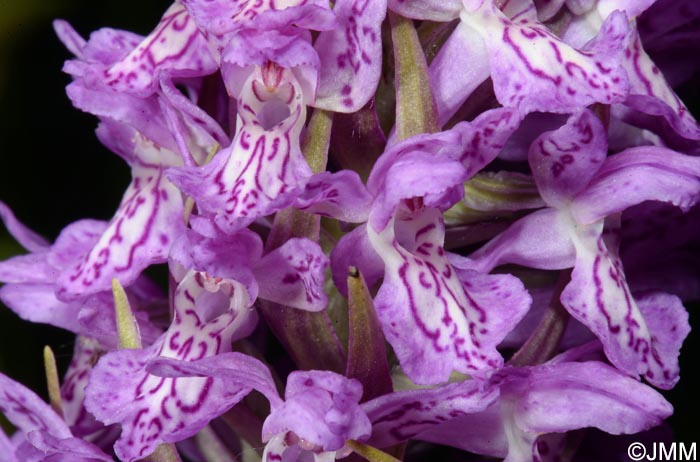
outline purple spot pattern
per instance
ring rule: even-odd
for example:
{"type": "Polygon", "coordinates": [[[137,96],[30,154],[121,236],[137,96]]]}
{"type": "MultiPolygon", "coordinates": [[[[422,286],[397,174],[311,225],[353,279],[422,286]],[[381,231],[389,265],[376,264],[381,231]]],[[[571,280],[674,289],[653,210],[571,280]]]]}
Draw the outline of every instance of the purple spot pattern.
{"type": "Polygon", "coordinates": [[[639,34],[635,34],[629,46],[624,55],[622,65],[629,76],[631,88],[630,97],[625,104],[641,112],[664,117],[678,133],[691,139],[700,139],[700,126],[684,104],[670,87],[661,73],[642,46],[639,34]]]}
{"type": "MultiPolygon", "coordinates": [[[[169,164],[161,165],[138,161],[132,168],[133,180],[127,189],[116,213],[110,222],[108,227],[86,256],[78,262],[74,268],[64,272],[59,279],[58,297],[66,299],[110,289],[112,278],[118,278],[124,287],[130,284],[140,275],[142,270],[151,264],[166,261],[171,244],[184,232],[183,201],[180,193],[176,187],[165,178],[163,168],[169,164]]],[[[142,144],[138,144],[137,151],[144,156],[161,155],[163,163],[173,159],[174,153],[158,148],[143,138],[139,137],[142,144]]]]}
{"type": "Polygon", "coordinates": [[[231,341],[240,329],[248,329],[252,314],[250,308],[251,302],[243,285],[234,281],[211,277],[204,273],[190,271],[179,284],[174,296],[175,313],[171,327],[154,345],[144,350],[120,350],[105,354],[92,371],[90,384],[86,390],[86,407],[103,423],[121,423],[122,433],[114,448],[120,459],[130,461],[142,458],[151,453],[160,443],[179,441],[196,433],[213,417],[222,413],[249,392],[249,388],[225,386],[223,380],[210,377],[186,377],[170,378],[154,376],[146,372],[147,361],[159,356],[188,361],[209,357],[231,350],[231,341]]]}
{"type": "Polygon", "coordinates": [[[97,420],[84,408],[84,389],[88,383],[89,373],[98,360],[107,350],[96,340],[83,336],[78,336],[72,359],[61,384],[61,396],[63,407],[63,414],[66,422],[70,427],[73,434],[78,437],[91,434],[104,427],[97,420]]]}
{"type": "MultiPolygon", "coordinates": [[[[437,209],[425,209],[403,219],[395,218],[379,235],[368,225],[368,234],[373,247],[385,262],[384,282],[375,299],[377,313],[387,339],[393,347],[406,374],[417,384],[433,384],[447,381],[452,371],[481,376],[486,371],[496,369],[504,362],[489,338],[490,311],[493,307],[481,306],[459,279],[457,273],[449,262],[442,246],[444,238],[444,225],[437,209]]],[[[489,288],[498,294],[498,286],[489,288]]]]}
{"type": "Polygon", "coordinates": [[[183,6],[176,2],[166,12],[155,30],[124,58],[103,71],[101,78],[105,84],[116,91],[134,93],[144,96],[152,94],[158,84],[160,74],[164,73],[174,77],[193,77],[211,74],[219,68],[209,51],[206,40],[183,6]]]}
{"type": "Polygon", "coordinates": [[[593,331],[603,344],[607,357],[619,369],[633,376],[642,375],[653,385],[663,388],[669,388],[678,380],[677,348],[675,354],[661,355],[658,346],[658,339],[653,336],[629,288],[617,250],[619,243],[617,233],[612,231],[601,232],[602,221],[571,234],[577,250],[576,265],[572,274],[572,281],[563,291],[561,299],[562,303],[573,316],[593,331]]]}
{"type": "Polygon", "coordinates": [[[260,287],[260,297],[275,302],[309,311],[319,311],[325,308],[328,300],[324,290],[325,270],[329,263],[328,257],[324,253],[317,243],[307,239],[293,238],[261,259],[254,269],[257,281],[260,287]]]}
{"type": "Polygon", "coordinates": [[[354,112],[363,106],[372,96],[378,83],[381,71],[381,25],[386,13],[386,0],[341,0],[336,2],[333,11],[341,26],[335,30],[321,33],[315,47],[321,60],[320,73],[320,83],[315,106],[339,112],[354,112]]]}
{"type": "Polygon", "coordinates": [[[372,423],[372,436],[368,444],[384,447],[405,441],[424,431],[460,416],[471,414],[484,410],[494,402],[498,396],[497,387],[482,387],[477,381],[470,380],[459,383],[455,383],[431,389],[421,390],[401,391],[382,396],[362,405],[372,423]]]}
{"type": "Polygon", "coordinates": [[[629,40],[629,28],[626,17],[621,13],[612,14],[602,27],[599,35],[582,50],[575,49],[566,44],[540,24],[523,17],[516,22],[510,20],[491,2],[485,1],[475,13],[462,14],[461,19],[480,33],[490,54],[491,75],[496,95],[500,103],[508,107],[517,107],[523,114],[535,111],[564,112],[597,102],[608,104],[623,101],[628,91],[627,75],[619,65],[620,57],[629,40]]]}
{"type": "Polygon", "coordinates": [[[540,194],[549,205],[563,205],[586,187],[600,168],[607,155],[607,142],[605,128],[597,117],[589,110],[582,110],[575,114],[558,130],[544,133],[533,142],[529,151],[529,160],[540,194]]]}
{"type": "Polygon", "coordinates": [[[280,69],[279,83],[274,88],[265,86],[261,71],[258,67],[247,83],[238,102],[239,114],[243,123],[230,147],[222,151],[205,167],[174,169],[169,172],[169,178],[196,201],[200,211],[214,215],[216,223],[227,233],[232,233],[247,226],[259,217],[273,213],[291,204],[311,172],[301,153],[299,145],[299,135],[305,119],[306,108],[302,101],[301,88],[290,70],[280,69]],[[276,119],[263,119],[271,104],[278,115],[284,113],[280,105],[286,105],[289,115],[271,127],[266,127],[264,122],[276,119]]]}

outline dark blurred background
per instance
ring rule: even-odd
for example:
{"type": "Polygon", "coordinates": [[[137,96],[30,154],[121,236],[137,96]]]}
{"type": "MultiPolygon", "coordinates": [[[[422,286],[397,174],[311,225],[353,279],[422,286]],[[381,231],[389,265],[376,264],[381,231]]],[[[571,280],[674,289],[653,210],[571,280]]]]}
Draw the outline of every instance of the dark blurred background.
{"type": "MultiPolygon", "coordinates": [[[[63,92],[70,78],[61,72],[63,62],[71,56],[54,35],[51,22],[55,18],[67,19],[85,39],[90,32],[101,27],[123,28],[145,35],[152,29],[170,2],[125,0],[98,2],[86,0],[0,0],[0,195],[0,199],[6,202],[24,223],[51,240],[70,222],[83,218],[110,219],[130,178],[127,166],[116,156],[107,151],[95,138],[96,119],[73,108],[63,92]]],[[[24,322],[4,307],[0,307],[0,370],[45,396],[41,350],[45,344],[51,345],[64,369],[72,355],[73,337],[57,329],[24,322]]],[[[700,333],[694,331],[685,343],[681,358],[682,379],[673,391],[665,394],[677,409],[670,423],[676,433],[676,441],[700,441],[697,420],[700,415],[700,381],[694,370],[700,365],[700,333]]],[[[680,87],[679,92],[695,114],[699,114],[700,88],[694,79],[680,87]]],[[[0,225],[0,260],[23,251],[0,225]]],[[[689,306],[692,326],[700,326],[700,306],[689,306]]]]}

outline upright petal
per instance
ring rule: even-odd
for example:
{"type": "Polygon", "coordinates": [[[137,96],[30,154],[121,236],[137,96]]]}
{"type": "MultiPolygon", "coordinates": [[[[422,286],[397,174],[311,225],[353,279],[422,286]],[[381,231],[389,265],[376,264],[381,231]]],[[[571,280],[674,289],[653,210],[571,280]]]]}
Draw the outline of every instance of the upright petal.
{"type": "Polygon", "coordinates": [[[571,116],[565,125],[555,131],[544,133],[532,143],[529,153],[529,162],[541,196],[550,206],[561,207],[569,203],[574,196],[585,188],[601,166],[607,155],[607,138],[603,124],[591,111],[584,109],[571,116]]]}
{"type": "Polygon", "coordinates": [[[340,26],[330,31],[322,32],[314,44],[320,60],[319,86],[315,106],[321,108],[338,112],[355,112],[365,105],[375,93],[381,73],[382,61],[381,25],[386,14],[386,0],[338,0],[332,9],[340,26]]]}
{"type": "Polygon", "coordinates": [[[217,70],[218,66],[209,51],[206,40],[197,27],[195,23],[181,4],[176,2],[165,12],[158,25],[144,40],[125,57],[93,77],[103,85],[117,92],[125,92],[143,96],[152,95],[157,89],[160,78],[165,76],[174,77],[197,77],[211,74],[217,70]]]}
{"type": "Polygon", "coordinates": [[[48,249],[50,244],[42,237],[28,228],[17,219],[12,211],[4,202],[0,201],[0,218],[11,235],[27,250],[31,252],[39,252],[48,249]]]}

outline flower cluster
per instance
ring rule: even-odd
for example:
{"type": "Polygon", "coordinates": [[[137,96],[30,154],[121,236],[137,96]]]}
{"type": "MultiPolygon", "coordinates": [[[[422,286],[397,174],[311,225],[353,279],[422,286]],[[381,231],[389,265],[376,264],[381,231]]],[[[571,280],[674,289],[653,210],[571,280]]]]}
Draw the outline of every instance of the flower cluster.
{"type": "Polygon", "coordinates": [[[59,39],[74,56],[63,67],[73,79],[65,91],[76,108],[98,117],[97,138],[131,167],[132,180],[110,222],[85,219],[68,225],[52,244],[24,226],[3,202],[0,211],[5,227],[29,253],[0,262],[0,300],[22,318],[63,328],[77,335],[73,360],[62,381],[48,373],[51,405],[23,386],[0,373],[0,411],[19,429],[10,438],[0,431],[0,451],[6,461],[126,461],[234,460],[244,451],[244,460],[328,462],[356,453],[371,461],[402,459],[410,439],[444,445],[509,462],[554,461],[576,449],[570,431],[592,427],[614,435],[635,433],[657,426],[673,409],[657,390],[673,388],[679,379],[678,353],[690,329],[683,302],[699,299],[698,262],[689,252],[700,225],[700,127],[670,86],[689,77],[697,63],[654,62],[646,50],[660,54],[698,36],[699,6],[689,0],[176,0],[147,37],[104,27],[85,39],[62,19],[53,22],[59,39]],[[148,267],[168,264],[168,287],[159,287],[144,272],[148,267]]]}

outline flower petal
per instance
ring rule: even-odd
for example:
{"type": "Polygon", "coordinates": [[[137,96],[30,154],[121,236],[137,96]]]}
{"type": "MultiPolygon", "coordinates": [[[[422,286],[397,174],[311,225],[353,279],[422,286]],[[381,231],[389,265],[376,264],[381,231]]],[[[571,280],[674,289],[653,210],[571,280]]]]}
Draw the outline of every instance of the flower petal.
{"type": "Polygon", "coordinates": [[[441,22],[445,21],[449,21],[457,18],[462,8],[461,0],[389,0],[388,5],[389,9],[403,16],[414,19],[437,21],[441,22]]]}
{"type": "Polygon", "coordinates": [[[306,212],[334,218],[338,220],[354,223],[359,223],[367,221],[370,207],[373,197],[368,193],[359,176],[356,172],[348,170],[342,170],[334,173],[322,172],[311,177],[307,183],[304,190],[296,200],[294,206],[306,212]]]}
{"type": "Polygon", "coordinates": [[[159,80],[164,76],[177,77],[197,77],[207,75],[216,71],[218,67],[209,51],[206,40],[182,5],[176,1],[164,14],[156,28],[135,48],[125,57],[94,77],[99,78],[102,84],[116,92],[132,93],[144,97],[153,94],[157,89],[159,80]]]}
{"type": "Polygon", "coordinates": [[[642,47],[641,40],[638,34],[635,34],[622,62],[630,80],[630,96],[624,101],[625,105],[643,113],[661,117],[667,121],[677,133],[688,139],[695,140],[700,139],[700,125],[693,117],[687,108],[670,87],[657,67],[642,47]]]}
{"type": "Polygon", "coordinates": [[[578,193],[584,189],[595,175],[606,157],[608,149],[606,131],[602,123],[591,111],[584,109],[571,116],[565,125],[555,131],[544,133],[534,141],[529,150],[529,162],[541,196],[550,206],[559,207],[565,206],[578,193]]]}
{"type": "Polygon", "coordinates": [[[230,388],[224,381],[209,377],[165,378],[149,374],[146,368],[148,362],[157,356],[162,356],[189,361],[230,351],[232,340],[251,333],[254,314],[250,309],[251,302],[243,285],[234,281],[211,278],[203,273],[190,271],[179,284],[174,296],[175,316],[170,329],[155,343],[147,349],[113,351],[102,357],[92,371],[89,384],[85,390],[85,404],[87,409],[105,424],[121,423],[122,433],[114,448],[119,459],[130,462],[150,454],[161,442],[176,442],[193,435],[210,421],[242,399],[251,389],[244,387],[230,388]]]}
{"type": "Polygon", "coordinates": [[[572,213],[578,223],[592,223],[602,218],[622,211],[632,206],[649,200],[670,203],[686,211],[700,199],[700,158],[684,155],[665,148],[648,146],[628,149],[607,159],[586,189],[575,198],[572,205],[572,213]]]}
{"type": "Polygon", "coordinates": [[[381,25],[386,14],[386,0],[337,0],[333,9],[340,26],[330,31],[322,32],[314,44],[320,60],[319,86],[315,106],[319,108],[341,112],[355,112],[367,103],[374,94],[381,74],[382,60],[381,25]]]}
{"type": "MultiPolygon", "coordinates": [[[[439,428],[442,423],[466,414],[478,413],[491,405],[499,396],[498,387],[484,387],[482,383],[476,380],[468,380],[458,383],[452,383],[432,389],[401,391],[381,396],[365,403],[362,406],[372,422],[372,435],[367,444],[379,447],[387,447],[410,439],[433,428],[439,428]]],[[[465,438],[462,433],[459,438],[465,438]]]]}
{"type": "Polygon", "coordinates": [[[610,15],[601,28],[600,34],[579,51],[562,42],[541,24],[525,19],[514,22],[505,17],[491,1],[484,1],[479,9],[471,13],[463,12],[460,19],[481,34],[489,50],[491,73],[497,98],[505,106],[518,108],[523,115],[533,111],[565,112],[597,102],[608,104],[622,101],[628,93],[628,82],[625,73],[618,64],[628,43],[630,31],[626,16],[621,11],[610,15]]]}
{"type": "Polygon", "coordinates": [[[651,388],[605,364],[593,360],[583,363],[563,363],[550,366],[546,365],[532,368],[527,379],[526,391],[519,399],[514,410],[515,423],[524,431],[539,434],[544,433],[563,432],[586,427],[595,427],[609,433],[618,434],[636,433],[659,424],[672,413],[672,407],[660,394],[651,388]]]}
{"type": "Polygon", "coordinates": [[[25,249],[31,252],[39,252],[43,250],[47,250],[50,245],[45,239],[30,229],[28,228],[17,219],[12,211],[4,202],[0,201],[0,218],[4,224],[11,236],[15,238],[25,249]]]}
{"type": "Polygon", "coordinates": [[[318,244],[308,239],[300,238],[292,238],[279,247],[262,258],[254,267],[254,272],[260,287],[260,297],[278,303],[309,311],[321,311],[327,306],[328,299],[324,291],[324,273],[329,261],[318,244]]]}
{"type": "Polygon", "coordinates": [[[468,257],[474,261],[473,268],[485,273],[502,264],[510,263],[542,269],[561,269],[573,267],[575,259],[575,249],[569,236],[569,226],[556,209],[547,208],[532,213],[518,220],[507,229],[468,257]]]}
{"type": "Polygon", "coordinates": [[[117,213],[111,221],[108,228],[87,255],[70,270],[60,276],[58,296],[67,300],[75,297],[110,289],[112,278],[118,278],[124,287],[135,281],[144,269],[151,264],[166,261],[170,247],[177,237],[184,232],[183,209],[183,201],[179,190],[165,178],[161,168],[137,168],[133,170],[134,179],[125,193],[117,213]]]}
{"type": "MultiPolygon", "coordinates": [[[[651,327],[648,321],[655,322],[659,316],[654,316],[647,320],[630,292],[617,250],[619,244],[613,230],[603,234],[603,223],[599,222],[574,231],[572,235],[577,254],[571,281],[562,292],[561,302],[573,316],[588,327],[602,341],[607,358],[619,369],[633,376],[642,375],[651,383],[661,388],[668,389],[673,387],[679,378],[678,358],[680,342],[675,336],[665,335],[657,336],[661,327],[651,327]]],[[[667,321],[682,326],[678,333],[687,332],[687,314],[676,297],[659,297],[647,301],[651,304],[670,303],[655,309],[665,311],[673,321],[667,321]]]]}
{"type": "Polygon", "coordinates": [[[503,360],[492,341],[508,332],[490,332],[500,322],[503,306],[499,303],[507,300],[507,291],[501,292],[497,284],[482,284],[483,280],[474,282],[472,288],[462,283],[442,248],[444,228],[438,209],[425,209],[404,220],[394,219],[380,234],[368,227],[369,240],[385,263],[384,281],[375,299],[375,308],[387,340],[392,346],[407,376],[416,384],[434,384],[447,381],[453,371],[480,376],[503,365],[503,360]],[[486,307],[481,304],[484,296],[490,297],[492,291],[499,302],[486,307]]]}

